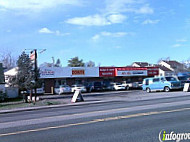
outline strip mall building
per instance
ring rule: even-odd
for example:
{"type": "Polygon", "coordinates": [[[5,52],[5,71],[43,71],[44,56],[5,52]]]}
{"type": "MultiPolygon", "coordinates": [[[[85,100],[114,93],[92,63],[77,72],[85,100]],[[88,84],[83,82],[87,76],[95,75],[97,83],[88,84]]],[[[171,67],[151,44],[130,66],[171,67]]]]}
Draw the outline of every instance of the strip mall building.
{"type": "Polygon", "coordinates": [[[120,81],[137,82],[141,81],[145,78],[159,75],[159,68],[157,67],[44,67],[40,68],[40,78],[44,81],[44,85],[45,93],[52,93],[53,88],[56,88],[60,86],[58,85],[66,84],[70,85],[75,84],[82,84],[86,82],[103,81],[101,82],[105,81],[122,82],[120,81]]]}

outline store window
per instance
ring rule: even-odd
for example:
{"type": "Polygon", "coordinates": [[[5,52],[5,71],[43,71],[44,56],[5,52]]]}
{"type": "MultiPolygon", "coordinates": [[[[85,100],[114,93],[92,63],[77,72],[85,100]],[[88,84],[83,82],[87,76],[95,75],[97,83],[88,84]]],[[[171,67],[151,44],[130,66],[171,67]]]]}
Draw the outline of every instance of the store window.
{"type": "Polygon", "coordinates": [[[84,79],[83,79],[75,79],[75,84],[86,84],[84,83],[88,81],[84,79]]]}
{"type": "Polygon", "coordinates": [[[66,79],[56,79],[55,82],[55,88],[57,88],[61,85],[67,84],[66,83],[66,79]]]}

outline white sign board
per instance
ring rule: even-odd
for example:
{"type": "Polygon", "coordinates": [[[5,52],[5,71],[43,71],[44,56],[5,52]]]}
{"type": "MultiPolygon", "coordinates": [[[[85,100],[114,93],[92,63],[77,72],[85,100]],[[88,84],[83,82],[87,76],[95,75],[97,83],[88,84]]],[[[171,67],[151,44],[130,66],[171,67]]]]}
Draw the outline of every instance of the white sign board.
{"type": "Polygon", "coordinates": [[[185,83],[183,90],[184,92],[188,92],[190,87],[190,83],[185,83]]]}
{"type": "Polygon", "coordinates": [[[65,67],[67,68],[57,67],[41,67],[40,70],[40,78],[57,78],[70,77],[71,75],[70,76],[71,68],[69,68],[65,67]]]}
{"type": "Polygon", "coordinates": [[[99,77],[99,68],[97,67],[41,67],[40,70],[40,78],[64,78],[81,77],[99,77]]]}
{"type": "Polygon", "coordinates": [[[133,70],[135,71],[117,71],[117,76],[147,76],[147,71],[145,70],[135,70],[137,71],[133,70]]]}
{"type": "Polygon", "coordinates": [[[80,101],[84,101],[83,96],[82,98],[81,91],[80,90],[76,90],[71,100],[72,104],[73,103],[77,102],[77,98],[80,97],[80,101]]]}

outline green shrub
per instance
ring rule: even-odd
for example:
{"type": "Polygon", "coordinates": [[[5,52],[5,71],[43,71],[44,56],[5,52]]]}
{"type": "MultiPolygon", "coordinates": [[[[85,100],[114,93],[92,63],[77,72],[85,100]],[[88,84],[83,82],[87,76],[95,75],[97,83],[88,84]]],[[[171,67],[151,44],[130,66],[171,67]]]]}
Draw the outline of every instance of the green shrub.
{"type": "Polygon", "coordinates": [[[5,94],[3,91],[0,91],[0,102],[4,101],[5,99],[6,98],[7,98],[6,92],[5,94]]]}

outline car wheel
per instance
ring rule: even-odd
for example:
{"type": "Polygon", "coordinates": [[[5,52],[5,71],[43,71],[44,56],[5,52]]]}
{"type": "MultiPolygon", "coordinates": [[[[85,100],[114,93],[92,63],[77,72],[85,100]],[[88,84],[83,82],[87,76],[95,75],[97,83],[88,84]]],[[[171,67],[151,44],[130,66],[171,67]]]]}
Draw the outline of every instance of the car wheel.
{"type": "Polygon", "coordinates": [[[146,88],[146,92],[149,93],[151,92],[150,88],[146,88]]]}
{"type": "Polygon", "coordinates": [[[164,89],[165,92],[169,92],[170,90],[170,88],[166,86],[164,89]]]}
{"type": "Polygon", "coordinates": [[[126,86],[126,90],[129,90],[129,86],[126,86]]]}
{"type": "Polygon", "coordinates": [[[93,88],[89,88],[88,92],[91,93],[92,89],[93,88]]]}

